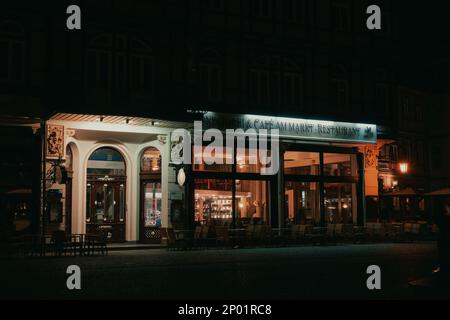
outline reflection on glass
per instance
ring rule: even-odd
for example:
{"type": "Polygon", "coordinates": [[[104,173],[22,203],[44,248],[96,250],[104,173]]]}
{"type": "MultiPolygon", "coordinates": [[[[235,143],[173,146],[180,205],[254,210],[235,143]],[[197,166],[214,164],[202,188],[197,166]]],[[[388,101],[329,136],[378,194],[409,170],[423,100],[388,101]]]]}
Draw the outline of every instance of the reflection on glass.
{"type": "Polygon", "coordinates": [[[105,196],[104,205],[105,203],[104,210],[105,213],[103,221],[107,222],[113,222],[114,220],[115,199],[114,194],[114,190],[113,186],[105,184],[104,187],[104,192],[105,196]]]}
{"type": "Polygon", "coordinates": [[[319,153],[311,152],[306,152],[288,151],[284,153],[284,170],[285,174],[300,175],[319,175],[320,163],[320,157],[319,153]]]}
{"type": "Polygon", "coordinates": [[[122,183],[120,186],[119,205],[119,218],[120,222],[122,222],[124,221],[125,213],[125,187],[122,183]]]}
{"type": "Polygon", "coordinates": [[[324,153],[324,175],[329,176],[356,176],[356,155],[344,154],[324,153]]]}
{"type": "Polygon", "coordinates": [[[320,220],[320,193],[319,184],[316,182],[285,182],[285,205],[286,215],[289,224],[307,224],[318,223],[320,220]]]}
{"type": "Polygon", "coordinates": [[[195,222],[203,224],[230,224],[232,217],[232,180],[197,179],[195,182],[195,188],[194,192],[195,198],[195,222]]]}
{"type": "Polygon", "coordinates": [[[197,152],[195,147],[193,147],[193,153],[192,151],[193,161],[193,170],[196,171],[224,172],[232,172],[233,154],[233,149],[224,147],[213,151],[207,147],[202,148],[203,152],[197,152]],[[221,160],[222,164],[218,163],[221,160]]]}
{"type": "Polygon", "coordinates": [[[106,148],[100,148],[93,152],[88,161],[87,170],[88,175],[114,176],[121,176],[125,175],[125,164],[124,160],[122,156],[119,152],[114,149],[104,147],[106,148]]]}
{"type": "Polygon", "coordinates": [[[103,204],[104,198],[104,188],[102,185],[98,184],[95,187],[95,202],[94,200],[95,208],[94,223],[102,222],[104,219],[104,202],[103,204]]]}
{"type": "Polygon", "coordinates": [[[146,182],[144,186],[145,197],[144,198],[144,223],[145,227],[161,227],[161,202],[162,198],[161,189],[161,184],[154,182],[146,182]]]}
{"type": "Polygon", "coordinates": [[[151,148],[146,149],[144,153],[142,158],[141,169],[142,172],[151,173],[160,173],[161,171],[161,155],[159,150],[153,147],[149,147],[151,148]]]}
{"type": "Polygon", "coordinates": [[[269,182],[263,181],[236,180],[236,197],[237,215],[238,221],[244,224],[250,223],[255,224],[270,224],[270,217],[269,213],[270,209],[270,193],[269,182]]]}
{"type": "Polygon", "coordinates": [[[353,223],[353,218],[356,217],[356,184],[348,183],[325,183],[324,187],[325,189],[325,196],[324,200],[326,217],[326,223],[353,223]]]}

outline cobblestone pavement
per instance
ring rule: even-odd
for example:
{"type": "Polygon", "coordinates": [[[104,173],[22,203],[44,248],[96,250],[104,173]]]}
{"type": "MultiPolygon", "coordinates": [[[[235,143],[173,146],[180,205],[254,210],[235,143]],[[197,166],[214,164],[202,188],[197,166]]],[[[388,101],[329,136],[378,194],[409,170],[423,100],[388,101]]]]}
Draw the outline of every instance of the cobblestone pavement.
{"type": "Polygon", "coordinates": [[[0,298],[59,298],[68,299],[91,298],[198,299],[295,299],[328,298],[338,299],[353,298],[421,298],[429,296],[430,291],[409,286],[408,282],[428,275],[436,263],[435,243],[414,243],[410,244],[380,244],[303,247],[183,251],[168,251],[163,249],[111,252],[108,256],[48,258],[18,258],[1,260],[0,298]],[[80,265],[82,289],[78,291],[69,291],[66,287],[66,268],[72,264],[80,265]],[[366,288],[366,270],[369,265],[378,265],[381,269],[382,290],[374,292],[366,288]]]}

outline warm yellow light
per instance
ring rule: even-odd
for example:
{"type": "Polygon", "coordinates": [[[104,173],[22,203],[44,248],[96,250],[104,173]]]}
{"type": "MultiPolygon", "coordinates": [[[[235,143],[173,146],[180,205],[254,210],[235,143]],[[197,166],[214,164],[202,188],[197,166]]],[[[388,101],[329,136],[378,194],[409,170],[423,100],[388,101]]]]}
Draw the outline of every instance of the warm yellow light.
{"type": "Polygon", "coordinates": [[[399,164],[400,170],[401,173],[404,174],[408,173],[409,167],[408,163],[404,162],[406,163],[401,163],[399,164]]]}

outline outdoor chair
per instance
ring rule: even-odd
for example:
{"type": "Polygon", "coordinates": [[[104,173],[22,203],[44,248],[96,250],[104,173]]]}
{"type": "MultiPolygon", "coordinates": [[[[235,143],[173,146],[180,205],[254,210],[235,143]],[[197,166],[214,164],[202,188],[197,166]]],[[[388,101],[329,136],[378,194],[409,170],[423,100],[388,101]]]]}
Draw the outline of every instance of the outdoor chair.
{"type": "Polygon", "coordinates": [[[344,224],[336,224],[334,227],[334,240],[336,243],[344,240],[345,239],[344,228],[344,224]]]}
{"type": "Polygon", "coordinates": [[[299,225],[297,235],[297,243],[305,244],[310,242],[312,238],[311,236],[312,234],[312,225],[299,225]]]}
{"type": "Polygon", "coordinates": [[[189,248],[190,248],[190,244],[189,239],[188,239],[184,237],[177,237],[174,231],[174,229],[170,228],[162,228],[161,231],[161,238],[166,240],[167,249],[170,250],[185,250],[189,248]]]}
{"type": "Polygon", "coordinates": [[[198,247],[196,246],[200,246],[200,244],[202,236],[202,230],[203,226],[196,226],[194,230],[193,239],[193,246],[198,247]]]}
{"type": "Polygon", "coordinates": [[[208,247],[215,243],[215,238],[213,235],[213,227],[207,226],[206,225],[202,227],[200,237],[200,245],[204,247],[208,247]]]}
{"type": "Polygon", "coordinates": [[[336,242],[335,233],[335,229],[336,225],[334,224],[328,224],[326,228],[326,230],[324,234],[324,240],[326,243],[330,243],[335,244],[336,242]]]}
{"type": "Polygon", "coordinates": [[[66,254],[67,252],[67,239],[65,231],[59,230],[52,232],[51,242],[53,246],[53,255],[56,256],[61,256],[66,254]]]}
{"type": "Polygon", "coordinates": [[[401,241],[401,235],[402,237],[401,230],[401,226],[397,224],[391,223],[386,223],[385,225],[386,239],[390,241],[397,242],[401,241]]]}
{"type": "Polygon", "coordinates": [[[413,240],[413,224],[411,223],[403,223],[402,230],[402,239],[403,241],[412,242],[413,240]]]}
{"type": "Polygon", "coordinates": [[[216,239],[216,245],[219,246],[227,246],[230,244],[230,240],[227,226],[217,226],[215,227],[216,239]]]}
{"type": "Polygon", "coordinates": [[[347,229],[347,233],[349,236],[349,240],[350,238],[353,243],[363,243],[367,241],[366,227],[350,225],[348,225],[347,229]]]}

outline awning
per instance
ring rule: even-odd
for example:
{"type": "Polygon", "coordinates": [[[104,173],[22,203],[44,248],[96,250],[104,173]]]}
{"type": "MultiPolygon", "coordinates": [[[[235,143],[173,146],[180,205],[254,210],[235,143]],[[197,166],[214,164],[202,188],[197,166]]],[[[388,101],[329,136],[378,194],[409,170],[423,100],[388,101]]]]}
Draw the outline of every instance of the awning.
{"type": "Polygon", "coordinates": [[[416,192],[413,188],[406,188],[404,189],[390,193],[386,193],[381,196],[385,197],[404,197],[415,196],[419,196],[420,194],[416,192]]]}
{"type": "Polygon", "coordinates": [[[443,189],[438,190],[428,193],[426,193],[425,196],[450,196],[450,188],[445,188],[443,189]]]}

